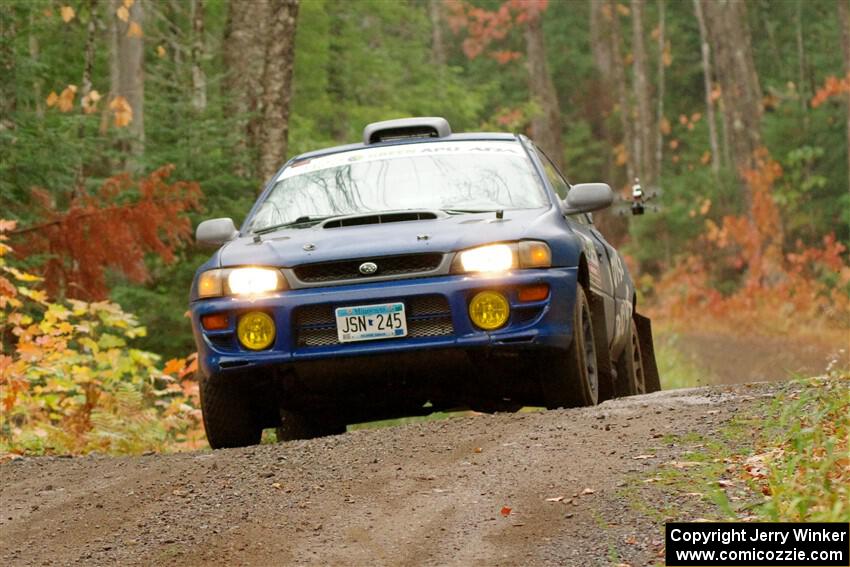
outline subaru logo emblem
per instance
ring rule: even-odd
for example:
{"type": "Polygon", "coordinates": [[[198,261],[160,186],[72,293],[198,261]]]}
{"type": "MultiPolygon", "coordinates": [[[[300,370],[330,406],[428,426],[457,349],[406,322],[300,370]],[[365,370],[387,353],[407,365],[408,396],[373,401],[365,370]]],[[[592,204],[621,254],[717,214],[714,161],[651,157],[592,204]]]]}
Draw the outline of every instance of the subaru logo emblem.
{"type": "Polygon", "coordinates": [[[359,267],[359,272],[364,275],[371,275],[376,273],[378,269],[377,263],[369,262],[364,262],[359,267]]]}

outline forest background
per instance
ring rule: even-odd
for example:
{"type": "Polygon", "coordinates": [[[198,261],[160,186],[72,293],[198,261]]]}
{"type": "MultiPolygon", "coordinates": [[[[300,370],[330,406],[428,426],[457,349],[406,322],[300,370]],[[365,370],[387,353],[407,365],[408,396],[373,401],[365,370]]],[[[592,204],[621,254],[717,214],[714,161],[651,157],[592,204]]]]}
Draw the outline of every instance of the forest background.
{"type": "MultiPolygon", "coordinates": [[[[1,0],[0,9],[0,299],[0,448],[21,452],[135,452],[197,446],[202,443],[186,296],[194,271],[209,255],[192,244],[193,227],[204,218],[230,216],[239,224],[265,182],[287,158],[303,151],[357,140],[367,122],[414,115],[444,115],[456,131],[503,130],[529,133],[574,182],[607,180],[626,199],[636,176],[652,199],[647,215],[631,217],[626,204],[595,216],[599,228],[627,254],[644,305],[650,306],[658,328],[659,354],[669,387],[707,380],[690,351],[711,343],[722,359],[727,345],[765,337],[749,358],[771,353],[814,357],[825,366],[847,365],[850,219],[850,2],[836,0],[1,0]]],[[[772,377],[783,378],[787,369],[777,362],[772,377]]]]}

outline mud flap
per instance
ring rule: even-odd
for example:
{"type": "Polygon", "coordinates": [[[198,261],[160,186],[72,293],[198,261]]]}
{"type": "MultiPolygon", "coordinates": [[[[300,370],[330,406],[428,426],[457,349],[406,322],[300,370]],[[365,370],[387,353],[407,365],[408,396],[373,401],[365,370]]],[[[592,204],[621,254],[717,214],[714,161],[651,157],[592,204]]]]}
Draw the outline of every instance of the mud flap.
{"type": "Polygon", "coordinates": [[[607,325],[605,316],[603,298],[591,291],[589,300],[593,320],[594,338],[597,356],[597,365],[599,376],[599,394],[598,399],[599,403],[614,397],[615,391],[615,373],[610,354],[607,325]]]}
{"type": "Polygon", "coordinates": [[[647,393],[661,390],[660,379],[655,356],[651,325],[650,319],[635,312],[634,317],[634,322],[637,328],[644,371],[645,388],[647,393]]]}

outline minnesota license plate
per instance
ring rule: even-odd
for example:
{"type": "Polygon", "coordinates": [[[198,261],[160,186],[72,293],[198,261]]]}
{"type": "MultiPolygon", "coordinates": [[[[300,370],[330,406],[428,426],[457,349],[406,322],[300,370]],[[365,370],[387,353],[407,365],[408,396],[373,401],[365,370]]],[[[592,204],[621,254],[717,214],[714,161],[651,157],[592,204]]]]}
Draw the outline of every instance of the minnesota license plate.
{"type": "Polygon", "coordinates": [[[399,338],[407,336],[407,328],[404,304],[400,302],[384,304],[338,308],[335,310],[338,338],[341,343],[390,338],[399,338]]]}

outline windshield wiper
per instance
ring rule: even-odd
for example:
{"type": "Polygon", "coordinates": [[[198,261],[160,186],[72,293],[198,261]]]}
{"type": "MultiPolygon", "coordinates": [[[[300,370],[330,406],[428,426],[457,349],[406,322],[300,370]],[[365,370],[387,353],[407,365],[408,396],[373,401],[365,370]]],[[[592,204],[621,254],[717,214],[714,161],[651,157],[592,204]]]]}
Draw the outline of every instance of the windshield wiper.
{"type": "Polygon", "coordinates": [[[302,225],[311,225],[331,218],[337,215],[323,216],[315,216],[305,215],[295,219],[294,221],[283,223],[266,227],[253,231],[253,234],[264,234],[284,228],[302,225]]]}

